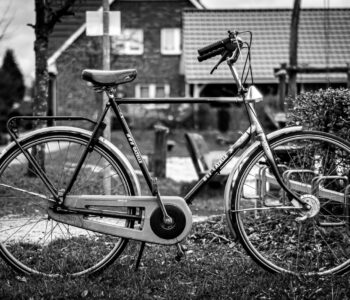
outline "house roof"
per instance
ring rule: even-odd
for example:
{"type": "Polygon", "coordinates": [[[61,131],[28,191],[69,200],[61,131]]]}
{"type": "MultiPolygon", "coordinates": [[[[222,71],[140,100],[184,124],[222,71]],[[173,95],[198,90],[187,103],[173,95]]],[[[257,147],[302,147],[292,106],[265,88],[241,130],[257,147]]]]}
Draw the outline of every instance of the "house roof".
{"type": "MultiPolygon", "coordinates": [[[[281,63],[289,63],[289,38],[292,9],[241,9],[239,10],[186,10],[183,14],[184,55],[185,77],[188,83],[227,83],[232,82],[232,78],[227,67],[223,64],[213,75],[208,74],[217,61],[218,57],[210,59],[201,63],[197,61],[197,49],[226,37],[228,30],[244,31],[249,29],[253,34],[253,40],[251,52],[254,82],[261,83],[277,82],[273,69],[280,67],[281,63]]],[[[300,13],[299,27],[298,66],[333,67],[345,67],[346,63],[350,63],[350,9],[303,9],[300,13]]],[[[299,81],[312,82],[327,81],[327,76],[320,74],[305,74],[297,76],[299,81]]],[[[329,73],[328,78],[332,81],[346,81],[346,74],[339,74],[329,73]]],[[[237,66],[243,66],[243,59],[238,61],[237,66]]],[[[245,40],[249,42],[249,36],[245,35],[245,40]]]]}
{"type": "MultiPolygon", "coordinates": [[[[63,19],[62,23],[57,23],[55,27],[53,32],[50,37],[49,50],[49,55],[48,64],[50,65],[54,63],[59,56],[81,36],[85,32],[86,26],[85,19],[85,15],[86,11],[94,11],[100,9],[102,9],[101,4],[101,0],[87,0],[83,1],[78,1],[74,6],[74,16],[67,16],[63,19]]],[[[204,9],[204,7],[199,0],[187,0],[192,4],[194,8],[199,9],[204,9]]],[[[125,1],[130,1],[134,2],[141,1],[156,1],[161,2],[165,0],[122,0],[125,1]]],[[[110,6],[117,0],[109,0],[110,6]]],[[[166,0],[169,1],[178,1],[176,0],[166,0]]]]}

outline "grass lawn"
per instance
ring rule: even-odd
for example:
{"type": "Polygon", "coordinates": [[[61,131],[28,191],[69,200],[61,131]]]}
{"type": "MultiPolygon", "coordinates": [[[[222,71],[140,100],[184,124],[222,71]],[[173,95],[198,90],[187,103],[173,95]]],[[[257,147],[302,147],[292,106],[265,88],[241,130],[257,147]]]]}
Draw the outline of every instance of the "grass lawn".
{"type": "Polygon", "coordinates": [[[176,252],[175,247],[166,247],[154,245],[146,246],[141,266],[139,270],[135,272],[134,265],[139,245],[135,242],[130,242],[124,255],[116,262],[100,274],[93,277],[69,278],[59,278],[55,279],[19,276],[0,261],[0,299],[346,299],[350,298],[349,277],[345,275],[340,277],[318,278],[299,278],[288,276],[275,275],[268,273],[258,266],[244,253],[239,244],[230,239],[224,221],[218,218],[204,223],[200,223],[195,225],[186,243],[188,249],[186,258],[178,262],[174,259],[176,252]]]}

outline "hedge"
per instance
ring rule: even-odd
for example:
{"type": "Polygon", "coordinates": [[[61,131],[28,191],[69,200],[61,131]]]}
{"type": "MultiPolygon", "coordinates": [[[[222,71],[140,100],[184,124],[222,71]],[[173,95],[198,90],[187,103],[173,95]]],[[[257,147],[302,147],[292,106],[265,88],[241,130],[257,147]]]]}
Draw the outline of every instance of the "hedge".
{"type": "Polygon", "coordinates": [[[329,89],[302,93],[295,98],[297,99],[287,99],[293,103],[293,108],[288,112],[287,123],[289,125],[301,125],[307,129],[317,130],[325,132],[333,133],[347,140],[350,140],[350,90],[341,88],[339,89],[335,89],[327,88],[329,89]]]}

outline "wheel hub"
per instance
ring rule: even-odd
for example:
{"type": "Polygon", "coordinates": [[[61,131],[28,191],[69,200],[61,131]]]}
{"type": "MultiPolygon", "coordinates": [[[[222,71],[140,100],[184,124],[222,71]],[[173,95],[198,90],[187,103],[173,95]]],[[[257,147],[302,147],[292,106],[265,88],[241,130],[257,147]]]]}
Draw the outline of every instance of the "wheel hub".
{"type": "Polygon", "coordinates": [[[182,233],[186,226],[186,217],[183,211],[178,207],[173,205],[167,204],[165,207],[168,214],[172,219],[174,221],[170,224],[165,224],[163,220],[163,215],[161,209],[158,207],[152,214],[150,218],[150,224],[153,231],[157,236],[166,239],[173,239],[177,237],[182,233]]]}
{"type": "Polygon", "coordinates": [[[304,207],[300,212],[301,216],[301,220],[304,220],[308,218],[312,218],[318,214],[320,210],[320,203],[317,197],[313,196],[315,195],[306,194],[301,196],[301,200],[305,203],[304,207]]]}

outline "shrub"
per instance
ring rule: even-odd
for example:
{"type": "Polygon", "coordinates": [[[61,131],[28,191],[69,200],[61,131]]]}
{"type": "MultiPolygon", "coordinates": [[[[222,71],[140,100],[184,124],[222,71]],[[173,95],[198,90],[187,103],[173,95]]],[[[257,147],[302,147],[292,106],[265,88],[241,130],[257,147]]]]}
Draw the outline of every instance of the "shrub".
{"type": "Polygon", "coordinates": [[[327,88],[329,89],[302,93],[295,100],[289,99],[293,104],[293,108],[288,113],[288,125],[302,125],[304,128],[326,132],[333,133],[349,141],[350,125],[350,89],[335,89],[327,88]]]}

